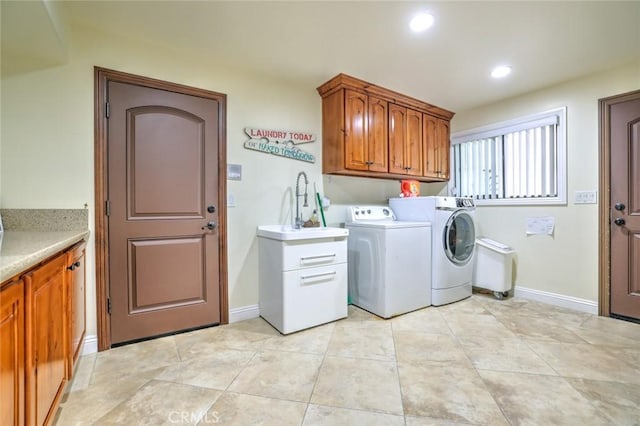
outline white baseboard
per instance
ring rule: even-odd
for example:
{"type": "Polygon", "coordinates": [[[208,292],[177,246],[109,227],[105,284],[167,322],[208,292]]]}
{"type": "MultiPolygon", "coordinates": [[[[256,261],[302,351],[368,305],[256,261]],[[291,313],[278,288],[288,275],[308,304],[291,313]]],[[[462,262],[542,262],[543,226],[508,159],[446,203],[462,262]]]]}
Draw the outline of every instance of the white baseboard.
{"type": "Polygon", "coordinates": [[[86,355],[94,353],[97,353],[98,343],[97,335],[86,335],[84,340],[83,347],[81,354],[82,355],[86,355]]]}
{"type": "Polygon", "coordinates": [[[241,307],[235,308],[230,309],[229,314],[229,323],[233,323],[241,321],[255,318],[259,317],[259,305],[249,305],[241,307]]]}
{"type": "Polygon", "coordinates": [[[515,285],[514,296],[526,299],[533,300],[549,304],[579,311],[598,315],[598,306],[597,302],[589,300],[538,290],[515,285]]]}

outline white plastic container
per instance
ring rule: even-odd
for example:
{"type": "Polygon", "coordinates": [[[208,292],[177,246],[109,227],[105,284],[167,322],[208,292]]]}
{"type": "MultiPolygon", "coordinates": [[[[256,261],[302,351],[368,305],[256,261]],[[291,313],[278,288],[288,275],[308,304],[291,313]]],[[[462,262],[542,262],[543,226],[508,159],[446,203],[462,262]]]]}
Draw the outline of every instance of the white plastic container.
{"type": "Polygon", "coordinates": [[[512,264],[515,251],[510,247],[506,245],[487,238],[481,238],[476,240],[476,246],[475,261],[472,280],[473,286],[487,289],[493,291],[496,298],[501,299],[507,296],[512,287],[512,264]]]}

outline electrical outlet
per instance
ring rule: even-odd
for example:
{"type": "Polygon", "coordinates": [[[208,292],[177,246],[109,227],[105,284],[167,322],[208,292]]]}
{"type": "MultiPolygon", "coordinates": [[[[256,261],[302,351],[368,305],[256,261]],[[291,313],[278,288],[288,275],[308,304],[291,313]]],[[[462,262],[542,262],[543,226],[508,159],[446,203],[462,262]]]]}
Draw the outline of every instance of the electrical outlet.
{"type": "Polygon", "coordinates": [[[575,195],[574,204],[597,204],[597,191],[575,191],[575,195]]]}

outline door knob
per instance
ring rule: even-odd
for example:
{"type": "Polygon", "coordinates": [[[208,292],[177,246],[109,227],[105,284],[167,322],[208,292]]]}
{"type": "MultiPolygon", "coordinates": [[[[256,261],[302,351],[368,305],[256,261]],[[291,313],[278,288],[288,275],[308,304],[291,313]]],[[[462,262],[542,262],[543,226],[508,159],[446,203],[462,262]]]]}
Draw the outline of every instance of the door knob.
{"type": "Polygon", "coordinates": [[[211,221],[207,223],[207,225],[202,227],[201,229],[203,230],[207,229],[209,230],[213,230],[215,229],[217,225],[216,222],[212,221],[211,221]]]}
{"type": "Polygon", "coordinates": [[[618,226],[623,226],[625,224],[625,220],[622,218],[616,218],[614,221],[614,223],[618,226]]]}
{"type": "Polygon", "coordinates": [[[624,210],[626,206],[623,203],[619,202],[614,205],[614,208],[618,211],[622,211],[624,210]]]}

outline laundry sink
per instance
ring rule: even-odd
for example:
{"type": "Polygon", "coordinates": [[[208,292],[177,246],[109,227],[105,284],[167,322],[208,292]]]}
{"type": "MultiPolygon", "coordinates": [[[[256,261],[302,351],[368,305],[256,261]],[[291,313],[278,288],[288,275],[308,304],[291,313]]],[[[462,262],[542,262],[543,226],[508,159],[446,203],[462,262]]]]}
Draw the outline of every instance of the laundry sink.
{"type": "Polygon", "coordinates": [[[347,237],[349,232],[346,228],[330,227],[312,227],[296,229],[289,225],[264,225],[259,227],[258,225],[257,234],[259,236],[281,241],[319,239],[341,237],[347,237]]]}

